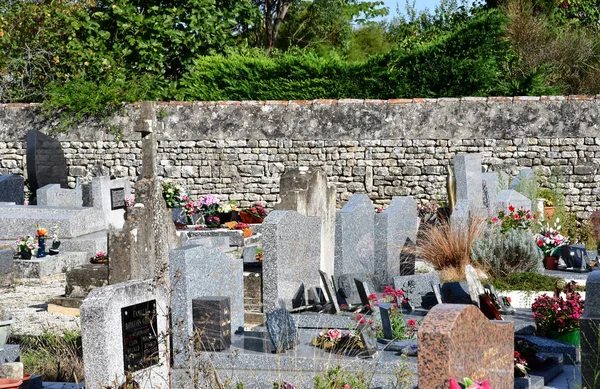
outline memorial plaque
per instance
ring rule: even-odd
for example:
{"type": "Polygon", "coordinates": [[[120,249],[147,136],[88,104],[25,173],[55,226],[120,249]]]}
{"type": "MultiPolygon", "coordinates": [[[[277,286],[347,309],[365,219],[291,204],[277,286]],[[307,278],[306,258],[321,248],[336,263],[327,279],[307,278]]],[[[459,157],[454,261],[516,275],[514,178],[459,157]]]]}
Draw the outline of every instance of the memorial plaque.
{"type": "Polygon", "coordinates": [[[195,338],[197,348],[204,351],[219,351],[228,349],[231,344],[231,326],[230,297],[216,296],[214,297],[206,297],[192,300],[192,307],[194,326],[194,331],[197,332],[195,338]]]}
{"type": "Polygon", "coordinates": [[[281,308],[274,311],[266,313],[266,327],[276,353],[280,353],[295,347],[297,343],[297,330],[294,319],[288,311],[285,308],[281,308]]]}
{"type": "Polygon", "coordinates": [[[126,207],[125,202],[125,189],[123,188],[114,188],[110,190],[111,206],[111,210],[122,209],[126,207]]]}
{"type": "Polygon", "coordinates": [[[155,365],[159,363],[158,344],[157,335],[156,300],[151,300],[142,303],[122,308],[121,309],[124,366],[126,371],[134,372],[155,365]]]}
{"type": "Polygon", "coordinates": [[[337,298],[334,287],[332,283],[332,279],[324,272],[319,270],[320,275],[323,286],[324,286],[327,297],[330,303],[332,303],[334,308],[334,313],[340,313],[340,308],[338,304],[337,298]]]}

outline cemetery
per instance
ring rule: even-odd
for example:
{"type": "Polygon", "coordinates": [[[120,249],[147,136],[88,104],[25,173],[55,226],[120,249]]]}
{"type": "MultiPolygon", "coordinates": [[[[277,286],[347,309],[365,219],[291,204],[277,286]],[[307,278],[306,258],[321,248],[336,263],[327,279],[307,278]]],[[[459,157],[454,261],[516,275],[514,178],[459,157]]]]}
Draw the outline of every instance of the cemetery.
{"type": "MultiPolygon", "coordinates": [[[[73,384],[68,388],[417,388],[428,389],[468,387],[503,389],[543,389],[573,370],[572,384],[599,389],[600,299],[600,210],[596,199],[577,213],[568,213],[565,193],[576,187],[544,164],[517,167],[517,171],[494,169],[489,153],[467,147],[448,154],[447,163],[431,179],[444,192],[435,198],[384,191],[385,198],[378,196],[376,176],[390,174],[364,165],[366,184],[354,191],[317,158],[306,164],[279,162],[277,193],[267,188],[258,196],[260,182],[247,182],[249,193],[226,192],[221,181],[169,173],[170,160],[162,160],[170,122],[160,119],[156,103],[142,102],[130,122],[131,137],[139,147],[135,167],[120,177],[96,165],[74,178],[72,159],[60,137],[29,128],[25,139],[26,171],[0,175],[0,331],[0,388],[53,388],[58,379],[34,368],[32,338],[48,335],[48,326],[54,325],[66,345],[74,328],[77,332],[71,369],[60,382],[73,384]],[[197,190],[202,181],[210,189],[197,190]]],[[[226,178],[229,167],[241,172],[258,165],[219,165],[219,180],[226,178]]],[[[598,174],[589,181],[598,188],[598,174]]]]}

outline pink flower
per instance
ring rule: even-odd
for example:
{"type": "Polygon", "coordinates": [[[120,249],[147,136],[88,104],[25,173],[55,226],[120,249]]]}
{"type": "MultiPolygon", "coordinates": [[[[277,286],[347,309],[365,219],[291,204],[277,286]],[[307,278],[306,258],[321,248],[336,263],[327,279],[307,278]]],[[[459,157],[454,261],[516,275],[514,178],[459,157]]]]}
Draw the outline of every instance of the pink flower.
{"type": "Polygon", "coordinates": [[[492,222],[496,223],[496,221],[497,223],[499,219],[496,217],[495,216],[492,220],[492,222]]]}
{"type": "Polygon", "coordinates": [[[415,329],[418,325],[417,321],[414,319],[408,319],[407,322],[407,326],[410,328],[415,329]]]}
{"type": "Polygon", "coordinates": [[[350,385],[346,384],[345,384],[343,388],[344,389],[351,389],[350,385]]]}
{"type": "Polygon", "coordinates": [[[457,382],[454,378],[450,378],[449,381],[449,389],[461,389],[461,388],[457,382]]]}
{"type": "Polygon", "coordinates": [[[332,330],[328,330],[327,334],[330,339],[333,340],[341,338],[341,334],[339,330],[337,329],[330,329],[332,330]]]}

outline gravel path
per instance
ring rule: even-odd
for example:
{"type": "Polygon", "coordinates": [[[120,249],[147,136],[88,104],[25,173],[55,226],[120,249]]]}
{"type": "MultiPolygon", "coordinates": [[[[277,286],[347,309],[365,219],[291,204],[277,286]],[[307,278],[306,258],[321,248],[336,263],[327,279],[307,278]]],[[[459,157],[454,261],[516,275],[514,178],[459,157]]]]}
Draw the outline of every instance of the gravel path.
{"type": "Polygon", "coordinates": [[[11,327],[11,332],[15,335],[37,335],[42,333],[44,329],[54,329],[61,331],[68,329],[79,329],[79,317],[70,316],[47,312],[47,301],[51,298],[64,294],[65,286],[64,278],[59,280],[49,280],[26,285],[17,285],[11,288],[0,288],[0,310],[15,318],[15,322],[11,327]]]}

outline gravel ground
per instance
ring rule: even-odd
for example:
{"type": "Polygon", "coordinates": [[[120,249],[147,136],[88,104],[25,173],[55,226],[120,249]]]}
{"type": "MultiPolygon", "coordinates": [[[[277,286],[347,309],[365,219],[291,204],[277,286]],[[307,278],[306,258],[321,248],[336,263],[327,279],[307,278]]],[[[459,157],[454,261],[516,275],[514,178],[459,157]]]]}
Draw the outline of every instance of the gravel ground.
{"type": "Polygon", "coordinates": [[[39,281],[25,285],[17,285],[11,288],[0,288],[0,310],[15,318],[15,322],[11,327],[11,332],[15,335],[37,335],[42,333],[44,329],[55,329],[61,331],[67,329],[79,329],[79,317],[70,316],[47,312],[47,302],[50,298],[63,295],[65,288],[64,276],[63,279],[39,281]]]}

